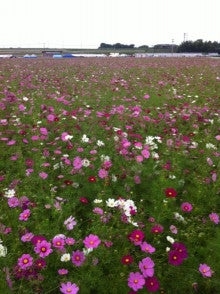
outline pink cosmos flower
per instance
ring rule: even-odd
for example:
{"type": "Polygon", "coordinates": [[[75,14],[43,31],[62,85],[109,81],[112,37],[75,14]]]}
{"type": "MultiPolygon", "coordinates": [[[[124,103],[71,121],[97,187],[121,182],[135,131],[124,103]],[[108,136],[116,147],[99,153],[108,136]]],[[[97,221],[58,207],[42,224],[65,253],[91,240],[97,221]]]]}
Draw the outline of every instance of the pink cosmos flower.
{"type": "Polygon", "coordinates": [[[9,141],[8,141],[7,145],[10,146],[14,145],[16,142],[16,140],[11,140],[9,141]]]}
{"type": "Polygon", "coordinates": [[[54,114],[50,114],[47,116],[47,120],[50,122],[56,121],[55,120],[56,116],[54,114]]]}
{"type": "Polygon", "coordinates": [[[138,272],[132,272],[129,274],[128,281],[128,286],[135,291],[139,291],[137,290],[142,289],[145,283],[145,280],[142,274],[138,272]]]}
{"type": "Polygon", "coordinates": [[[148,277],[152,277],[154,274],[154,265],[155,265],[153,261],[150,257],[147,257],[143,259],[139,262],[139,269],[140,269],[142,274],[145,278],[148,277]]]}
{"type": "Polygon", "coordinates": [[[66,282],[68,283],[61,283],[61,285],[60,289],[61,293],[66,294],[77,294],[79,290],[79,288],[74,282],[73,284],[70,282],[66,282]]]}
{"type": "Polygon", "coordinates": [[[65,240],[66,245],[74,245],[75,243],[75,239],[71,238],[72,237],[67,237],[65,240]]]}
{"type": "Polygon", "coordinates": [[[200,264],[199,268],[199,272],[201,273],[203,277],[211,277],[213,273],[212,269],[206,264],[200,264]]]}
{"type": "Polygon", "coordinates": [[[83,252],[79,250],[75,251],[72,252],[71,260],[73,264],[77,266],[81,266],[85,260],[86,258],[83,252]]]}
{"type": "Polygon", "coordinates": [[[44,172],[40,172],[39,175],[42,179],[46,179],[48,176],[48,174],[44,172]]]}
{"type": "Polygon", "coordinates": [[[108,171],[104,169],[100,169],[98,172],[98,176],[103,179],[103,178],[107,178],[108,176],[108,171]]]}
{"type": "Polygon", "coordinates": [[[77,223],[75,220],[76,219],[72,216],[69,217],[69,218],[64,221],[64,225],[65,225],[67,230],[72,230],[77,223]]]}
{"type": "Polygon", "coordinates": [[[58,269],[58,274],[60,275],[64,275],[68,274],[68,270],[63,268],[62,269],[58,269]]]}
{"type": "Polygon", "coordinates": [[[25,234],[21,237],[21,241],[24,242],[30,242],[34,235],[33,233],[29,232],[25,234]]]}
{"type": "Polygon", "coordinates": [[[48,135],[48,131],[47,128],[43,127],[41,127],[40,130],[41,135],[47,136],[48,135]]]}
{"type": "Polygon", "coordinates": [[[14,208],[18,206],[19,206],[19,202],[18,198],[14,196],[15,197],[8,198],[8,205],[10,208],[14,208]]]}
{"type": "Polygon", "coordinates": [[[178,228],[177,230],[176,226],[172,225],[170,226],[170,230],[173,234],[177,234],[178,232],[178,228]]]}
{"type": "Polygon", "coordinates": [[[90,235],[86,237],[83,241],[84,244],[86,248],[96,248],[100,245],[101,241],[97,235],[90,234],[90,235]]]}
{"type": "Polygon", "coordinates": [[[149,94],[145,94],[143,98],[145,99],[149,99],[150,97],[150,95],[149,94]]]}
{"type": "Polygon", "coordinates": [[[22,270],[23,268],[23,270],[28,268],[32,266],[33,262],[33,257],[32,259],[31,255],[27,254],[23,254],[19,259],[18,257],[18,265],[22,270]]]}
{"type": "Polygon", "coordinates": [[[73,163],[74,168],[77,170],[81,169],[83,165],[83,163],[82,159],[78,156],[74,158],[73,163]]]}
{"type": "Polygon", "coordinates": [[[96,214],[103,215],[104,213],[103,209],[98,207],[95,207],[93,210],[94,213],[96,214]]]}
{"type": "Polygon", "coordinates": [[[136,162],[141,163],[144,159],[142,155],[138,155],[135,157],[136,161],[136,162]]]}
{"type": "Polygon", "coordinates": [[[26,108],[27,107],[22,104],[19,104],[18,109],[19,107],[19,111],[24,111],[26,108]]]}
{"type": "Polygon", "coordinates": [[[65,242],[64,238],[56,236],[52,239],[52,243],[53,247],[54,247],[60,250],[64,249],[65,242]]]}
{"type": "Polygon", "coordinates": [[[181,204],[181,210],[188,213],[192,211],[193,207],[191,203],[187,202],[185,202],[181,204]]]}
{"type": "Polygon", "coordinates": [[[150,153],[149,150],[145,149],[141,151],[141,155],[142,154],[144,158],[148,159],[150,157],[150,153]]]}
{"type": "Polygon", "coordinates": [[[219,216],[218,214],[213,212],[214,213],[209,214],[209,216],[210,220],[216,224],[219,224],[220,221],[219,216]]]}
{"type": "Polygon", "coordinates": [[[31,211],[29,209],[25,209],[21,214],[20,212],[19,219],[19,220],[23,221],[27,221],[31,214],[31,211]]]}
{"type": "Polygon", "coordinates": [[[135,184],[140,184],[141,183],[141,179],[137,174],[135,177],[134,175],[134,180],[135,184]]]}
{"type": "Polygon", "coordinates": [[[151,245],[146,242],[142,242],[144,243],[140,244],[141,250],[144,252],[152,254],[154,251],[155,253],[155,248],[151,245]]]}
{"type": "Polygon", "coordinates": [[[44,258],[50,254],[50,252],[51,254],[53,250],[51,248],[51,244],[45,240],[42,241],[36,244],[36,246],[34,248],[35,253],[39,254],[40,257],[44,258]]]}

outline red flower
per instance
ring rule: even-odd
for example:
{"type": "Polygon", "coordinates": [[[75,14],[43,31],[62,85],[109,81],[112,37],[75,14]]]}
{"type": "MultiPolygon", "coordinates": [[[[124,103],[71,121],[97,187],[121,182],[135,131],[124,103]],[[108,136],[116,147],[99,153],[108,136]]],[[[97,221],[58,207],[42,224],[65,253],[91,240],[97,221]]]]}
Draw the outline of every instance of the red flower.
{"type": "Polygon", "coordinates": [[[132,263],[133,261],[133,257],[129,255],[124,255],[121,259],[121,263],[125,265],[128,265],[132,263]]]}
{"type": "Polygon", "coordinates": [[[80,199],[79,199],[81,203],[86,204],[90,203],[89,202],[87,198],[85,197],[80,197],[80,199]]]}
{"type": "Polygon", "coordinates": [[[94,176],[90,176],[88,179],[89,182],[96,182],[96,177],[94,176]]]}
{"type": "Polygon", "coordinates": [[[177,195],[177,191],[175,189],[171,188],[166,188],[165,193],[166,197],[171,198],[175,198],[177,195]]]}
{"type": "Polygon", "coordinates": [[[73,181],[69,180],[64,180],[64,184],[68,186],[73,184],[73,181]]]}

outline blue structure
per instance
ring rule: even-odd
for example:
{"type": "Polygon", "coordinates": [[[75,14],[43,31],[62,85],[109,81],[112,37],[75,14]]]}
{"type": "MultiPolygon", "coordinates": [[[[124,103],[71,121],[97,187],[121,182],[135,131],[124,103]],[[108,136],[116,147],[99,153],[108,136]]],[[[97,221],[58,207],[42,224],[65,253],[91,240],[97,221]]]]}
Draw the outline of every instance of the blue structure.
{"type": "Polygon", "coordinates": [[[54,58],[58,59],[56,58],[62,58],[62,55],[60,54],[54,54],[53,57],[54,58]]]}
{"type": "Polygon", "coordinates": [[[72,54],[68,53],[64,54],[63,53],[63,58],[73,58],[74,56],[72,54]]]}

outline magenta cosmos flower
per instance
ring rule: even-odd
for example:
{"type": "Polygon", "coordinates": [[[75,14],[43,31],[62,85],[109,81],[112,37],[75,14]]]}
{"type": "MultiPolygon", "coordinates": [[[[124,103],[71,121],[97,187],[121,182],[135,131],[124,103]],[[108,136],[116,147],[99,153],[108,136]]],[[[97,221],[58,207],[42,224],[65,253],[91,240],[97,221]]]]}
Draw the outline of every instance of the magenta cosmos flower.
{"type": "Polygon", "coordinates": [[[61,285],[60,289],[61,293],[66,294],[77,294],[79,290],[79,288],[74,282],[73,284],[70,282],[66,282],[68,283],[61,283],[61,285]]]}
{"type": "Polygon", "coordinates": [[[79,250],[75,251],[75,252],[73,251],[72,253],[71,260],[73,264],[77,266],[81,266],[85,260],[85,256],[83,252],[79,250]]]}
{"type": "Polygon", "coordinates": [[[181,209],[183,212],[187,212],[187,213],[192,211],[193,207],[192,204],[188,202],[185,202],[181,204],[181,209]]]}
{"type": "Polygon", "coordinates": [[[160,286],[159,282],[157,278],[153,276],[154,277],[148,277],[146,280],[145,285],[146,287],[149,292],[155,292],[159,290],[160,286]]]}
{"type": "Polygon", "coordinates": [[[24,270],[32,266],[33,264],[33,257],[32,259],[31,255],[27,254],[23,254],[19,259],[18,257],[18,266],[23,270],[24,270]]]}
{"type": "Polygon", "coordinates": [[[96,248],[100,245],[101,241],[97,235],[90,234],[90,235],[86,237],[83,241],[84,244],[86,248],[96,248]]]}
{"type": "Polygon", "coordinates": [[[213,273],[213,272],[210,267],[206,264],[200,264],[199,268],[199,272],[201,273],[203,277],[211,277],[213,273]]]}
{"type": "Polygon", "coordinates": [[[135,291],[139,291],[137,290],[142,289],[145,283],[145,280],[142,274],[138,272],[132,272],[129,274],[128,281],[128,286],[135,291]]]}
{"type": "Polygon", "coordinates": [[[41,258],[40,258],[36,260],[35,259],[34,265],[37,270],[41,270],[45,268],[46,268],[46,263],[45,259],[41,258]]]}
{"type": "Polygon", "coordinates": [[[169,263],[175,266],[177,266],[181,265],[184,260],[184,259],[181,254],[177,251],[175,250],[171,250],[170,252],[169,250],[168,260],[169,258],[169,263]]]}
{"type": "Polygon", "coordinates": [[[135,230],[131,232],[128,236],[129,240],[135,244],[133,245],[140,245],[142,242],[145,236],[143,232],[144,231],[139,230],[135,230]]]}
{"type": "Polygon", "coordinates": [[[178,252],[184,260],[186,257],[187,259],[188,255],[187,248],[186,247],[183,243],[179,242],[174,242],[172,245],[172,250],[174,250],[178,252]]]}
{"type": "Polygon", "coordinates": [[[41,235],[36,235],[32,237],[31,242],[33,245],[37,245],[36,244],[41,242],[47,239],[43,236],[41,235]]]}
{"type": "Polygon", "coordinates": [[[158,234],[163,233],[164,229],[162,225],[158,224],[154,225],[151,229],[151,233],[156,234],[158,234]]]}
{"type": "Polygon", "coordinates": [[[155,265],[153,261],[150,257],[147,257],[143,259],[139,262],[139,269],[140,269],[142,274],[145,278],[150,277],[152,277],[154,274],[154,265],[155,265]]]}
{"type": "Polygon", "coordinates": [[[53,250],[51,248],[51,244],[48,242],[44,240],[36,244],[36,246],[34,248],[35,253],[39,254],[39,256],[43,258],[47,256],[51,253],[52,253],[53,250]]]}

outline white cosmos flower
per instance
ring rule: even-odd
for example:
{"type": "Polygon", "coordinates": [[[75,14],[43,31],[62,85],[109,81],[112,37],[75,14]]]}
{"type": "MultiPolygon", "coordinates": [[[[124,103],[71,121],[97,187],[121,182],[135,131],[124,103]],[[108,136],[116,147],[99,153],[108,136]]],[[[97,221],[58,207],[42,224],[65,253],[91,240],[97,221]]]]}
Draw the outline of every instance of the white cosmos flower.
{"type": "Polygon", "coordinates": [[[0,245],[0,257],[5,257],[7,254],[7,247],[6,247],[1,244],[0,245]]]}
{"type": "Polygon", "coordinates": [[[89,139],[85,133],[82,137],[81,141],[85,143],[88,143],[89,141],[89,139]]]}
{"type": "Polygon", "coordinates": [[[102,203],[102,200],[100,199],[94,199],[94,201],[93,202],[97,204],[102,203]]]}
{"type": "Polygon", "coordinates": [[[15,190],[13,189],[5,189],[4,197],[9,198],[11,198],[15,196],[15,190]]]}
{"type": "Polygon", "coordinates": [[[116,182],[117,181],[117,177],[113,174],[112,175],[112,182],[116,182]]]}
{"type": "Polygon", "coordinates": [[[117,202],[114,200],[116,199],[110,198],[106,201],[106,205],[109,207],[116,207],[117,206],[117,202]]]}
{"type": "Polygon", "coordinates": [[[83,252],[86,257],[91,251],[92,253],[93,249],[93,248],[83,248],[83,252]]]}
{"type": "Polygon", "coordinates": [[[211,143],[207,143],[206,146],[207,149],[212,149],[216,150],[217,149],[215,145],[211,143]]]}
{"type": "Polygon", "coordinates": [[[106,145],[105,144],[103,141],[99,140],[97,142],[97,146],[101,147],[106,145]]]}
{"type": "Polygon", "coordinates": [[[70,254],[68,253],[66,253],[62,255],[60,259],[62,262],[66,262],[70,260],[70,254]]]}
{"type": "Polygon", "coordinates": [[[85,158],[85,159],[82,160],[82,164],[85,168],[86,167],[90,166],[90,161],[89,160],[85,158]]]}
{"type": "Polygon", "coordinates": [[[172,245],[175,241],[172,237],[168,236],[167,236],[166,238],[168,242],[170,242],[172,245]]]}

